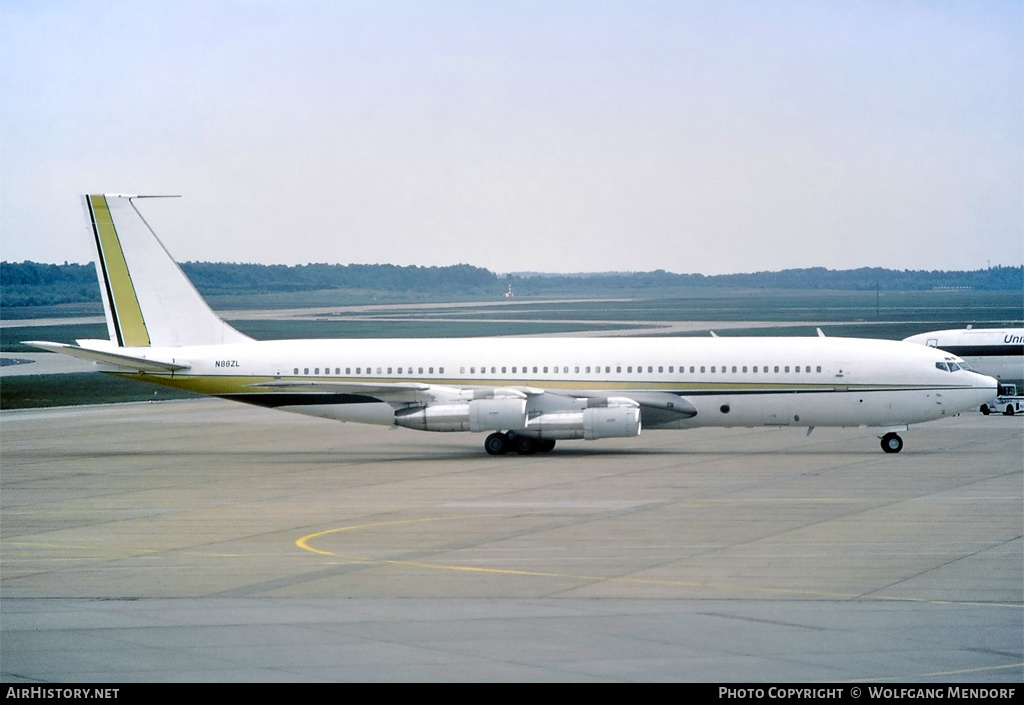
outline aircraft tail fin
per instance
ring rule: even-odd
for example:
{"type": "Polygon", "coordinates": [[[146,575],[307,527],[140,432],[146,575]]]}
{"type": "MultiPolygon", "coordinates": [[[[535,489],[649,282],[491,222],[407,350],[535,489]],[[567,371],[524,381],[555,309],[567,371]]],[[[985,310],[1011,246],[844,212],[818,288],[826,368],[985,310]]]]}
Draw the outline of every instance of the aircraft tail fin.
{"type": "Polygon", "coordinates": [[[96,264],[110,340],[119,347],[153,347],[221,344],[252,340],[229,325],[211,309],[164,247],[136,207],[135,200],[146,197],[121,195],[88,195],[83,197],[87,216],[97,252],[96,264]]]}

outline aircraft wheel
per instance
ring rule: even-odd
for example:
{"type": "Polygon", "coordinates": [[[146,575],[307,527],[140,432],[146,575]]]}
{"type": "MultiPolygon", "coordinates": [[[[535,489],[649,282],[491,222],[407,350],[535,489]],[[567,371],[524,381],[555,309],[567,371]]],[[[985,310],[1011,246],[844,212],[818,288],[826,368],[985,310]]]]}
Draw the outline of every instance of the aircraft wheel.
{"type": "Polygon", "coordinates": [[[990,415],[991,412],[987,404],[983,404],[980,408],[981,413],[984,415],[990,415]]]}
{"type": "Polygon", "coordinates": [[[1013,406],[1009,404],[1008,404],[1004,413],[1004,415],[1009,416],[1014,416],[1015,412],[1013,406]]]}
{"type": "Polygon", "coordinates": [[[881,448],[887,453],[899,453],[903,447],[903,441],[900,436],[895,433],[886,433],[881,440],[881,448]]]}
{"type": "Polygon", "coordinates": [[[517,436],[514,440],[516,452],[522,455],[528,455],[534,453],[538,448],[538,443],[532,438],[525,436],[517,436]]]}
{"type": "Polygon", "coordinates": [[[499,432],[490,434],[485,440],[484,447],[487,453],[491,455],[503,455],[508,451],[511,444],[508,436],[499,432]]]}
{"type": "Polygon", "coordinates": [[[537,450],[541,452],[549,452],[553,450],[557,442],[553,439],[543,439],[538,442],[537,450]]]}

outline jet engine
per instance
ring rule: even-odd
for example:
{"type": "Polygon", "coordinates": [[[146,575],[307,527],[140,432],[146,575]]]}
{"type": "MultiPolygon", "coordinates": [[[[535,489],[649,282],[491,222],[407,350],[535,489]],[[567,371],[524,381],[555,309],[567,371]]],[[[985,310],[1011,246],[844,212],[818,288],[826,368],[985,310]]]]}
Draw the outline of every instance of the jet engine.
{"type": "Polygon", "coordinates": [[[516,431],[517,435],[545,439],[580,439],[593,440],[602,438],[639,436],[641,430],[640,409],[635,405],[630,405],[587,408],[580,411],[550,412],[529,419],[525,429],[516,431]]]}
{"type": "Polygon", "coordinates": [[[394,424],[404,427],[419,430],[441,432],[501,430],[512,430],[519,431],[527,426],[527,402],[525,398],[507,397],[505,398],[481,399],[465,402],[429,404],[425,406],[407,408],[395,412],[394,424]]]}

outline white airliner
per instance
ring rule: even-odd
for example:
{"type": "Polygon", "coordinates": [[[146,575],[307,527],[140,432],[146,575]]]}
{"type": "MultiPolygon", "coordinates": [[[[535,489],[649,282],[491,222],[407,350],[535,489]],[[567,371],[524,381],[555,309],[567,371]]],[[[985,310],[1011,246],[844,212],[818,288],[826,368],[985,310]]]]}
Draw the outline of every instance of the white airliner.
{"type": "Polygon", "coordinates": [[[1024,381],[1024,328],[976,329],[969,326],[967,328],[935,331],[923,333],[906,338],[905,342],[916,343],[939,349],[962,358],[977,372],[991,376],[1001,381],[1024,381]]]}
{"type": "Polygon", "coordinates": [[[34,341],[30,345],[96,362],[100,370],[131,378],[272,408],[338,420],[443,432],[490,432],[483,445],[488,453],[551,451],[556,440],[634,437],[644,430],[702,427],[801,426],[878,427],[884,452],[899,453],[904,443],[897,433],[914,424],[977,408],[997,394],[996,379],[972,372],[959,357],[929,347],[894,341],[819,337],[575,339],[571,338],[383,339],[255,341],[231,327],[212,311],[164,248],[138,210],[136,196],[92,195],[83,198],[98,254],[97,266],[110,340],[78,340],[76,345],[34,341]]]}

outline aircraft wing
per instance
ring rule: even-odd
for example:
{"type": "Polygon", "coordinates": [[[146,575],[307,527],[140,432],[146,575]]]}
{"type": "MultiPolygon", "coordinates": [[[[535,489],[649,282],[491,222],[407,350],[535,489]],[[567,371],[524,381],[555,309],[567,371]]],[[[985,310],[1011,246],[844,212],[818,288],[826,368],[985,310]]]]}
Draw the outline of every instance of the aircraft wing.
{"type": "Polygon", "coordinates": [[[251,385],[250,387],[285,391],[333,394],[355,394],[379,398],[383,401],[408,400],[411,393],[433,401],[451,401],[459,399],[518,396],[523,398],[549,394],[567,398],[588,399],[588,406],[604,406],[621,404],[625,398],[639,405],[645,419],[655,424],[696,416],[697,409],[685,398],[666,392],[634,392],[602,390],[548,389],[525,386],[493,387],[461,387],[410,382],[396,382],[392,383],[370,382],[298,381],[276,380],[251,385]]]}
{"type": "Polygon", "coordinates": [[[592,401],[594,405],[600,405],[611,399],[629,399],[637,403],[645,417],[655,412],[659,417],[690,418],[697,415],[697,409],[686,399],[678,395],[666,392],[652,391],[640,391],[574,390],[544,390],[548,393],[569,397],[586,398],[592,401]]]}
{"type": "Polygon", "coordinates": [[[451,402],[456,403],[477,399],[511,397],[525,398],[529,396],[545,394],[545,390],[529,387],[493,387],[441,385],[416,382],[371,382],[316,380],[295,381],[277,379],[246,385],[254,390],[265,389],[286,392],[333,395],[342,394],[370,397],[386,402],[442,403],[451,402]]]}
{"type": "Polygon", "coordinates": [[[112,366],[127,372],[172,372],[189,369],[189,365],[185,365],[172,362],[151,359],[74,345],[44,341],[24,341],[23,344],[85,360],[112,366]]]}
{"type": "Polygon", "coordinates": [[[411,393],[424,393],[431,389],[432,385],[414,382],[379,383],[373,382],[293,381],[276,380],[248,385],[249,387],[296,392],[303,392],[331,394],[355,394],[378,397],[388,397],[411,393]]]}

